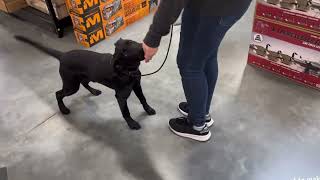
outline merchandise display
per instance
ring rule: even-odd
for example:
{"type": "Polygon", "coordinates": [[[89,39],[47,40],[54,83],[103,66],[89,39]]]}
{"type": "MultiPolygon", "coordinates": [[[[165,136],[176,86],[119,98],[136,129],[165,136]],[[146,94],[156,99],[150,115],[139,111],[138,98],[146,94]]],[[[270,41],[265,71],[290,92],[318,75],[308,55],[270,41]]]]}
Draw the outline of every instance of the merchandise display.
{"type": "MultiPolygon", "coordinates": [[[[249,50],[248,63],[275,73],[309,86],[316,88],[320,90],[320,62],[319,58],[320,46],[320,31],[314,31],[313,27],[319,27],[319,21],[314,21],[314,24],[308,28],[302,28],[298,20],[295,21],[296,25],[285,23],[280,20],[274,20],[274,18],[269,19],[264,16],[259,16],[268,11],[266,7],[264,7],[263,12],[258,12],[265,4],[258,0],[252,35],[252,39],[249,50]]],[[[292,18],[297,15],[291,14],[292,18]]],[[[272,9],[268,12],[273,13],[272,9]]],[[[285,1],[289,3],[293,1],[285,1]]],[[[271,2],[275,4],[275,1],[271,2]]]]}
{"type": "Polygon", "coordinates": [[[86,47],[90,47],[96,44],[102,40],[109,38],[113,34],[122,30],[127,26],[139,20],[155,10],[158,4],[158,0],[67,0],[67,5],[73,23],[75,35],[78,42],[86,47]],[[103,35],[100,33],[103,32],[103,35]]]}
{"type": "Polygon", "coordinates": [[[320,29],[320,0],[281,0],[283,1],[277,0],[258,0],[256,8],[256,16],[263,17],[269,20],[272,20],[276,22],[281,23],[288,26],[297,26],[307,30],[310,30],[319,33],[320,29]]]}

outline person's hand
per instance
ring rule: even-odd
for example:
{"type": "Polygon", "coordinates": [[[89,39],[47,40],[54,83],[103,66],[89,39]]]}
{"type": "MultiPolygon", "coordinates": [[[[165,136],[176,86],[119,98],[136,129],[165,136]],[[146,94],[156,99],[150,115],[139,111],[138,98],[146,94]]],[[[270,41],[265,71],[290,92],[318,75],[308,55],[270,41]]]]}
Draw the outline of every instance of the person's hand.
{"type": "Polygon", "coordinates": [[[158,48],[154,48],[150,47],[144,43],[143,44],[143,48],[145,55],[145,62],[148,63],[153,57],[157,52],[158,50],[158,48]]]}

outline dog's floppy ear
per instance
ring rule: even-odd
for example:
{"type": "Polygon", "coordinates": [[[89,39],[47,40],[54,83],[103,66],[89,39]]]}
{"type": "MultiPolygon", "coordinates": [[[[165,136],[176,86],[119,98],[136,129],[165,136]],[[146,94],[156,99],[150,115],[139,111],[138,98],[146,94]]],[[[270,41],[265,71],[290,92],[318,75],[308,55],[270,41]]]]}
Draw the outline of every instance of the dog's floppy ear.
{"type": "Polygon", "coordinates": [[[114,45],[117,46],[121,45],[120,44],[120,42],[124,41],[123,40],[121,37],[120,39],[116,41],[114,45]]]}

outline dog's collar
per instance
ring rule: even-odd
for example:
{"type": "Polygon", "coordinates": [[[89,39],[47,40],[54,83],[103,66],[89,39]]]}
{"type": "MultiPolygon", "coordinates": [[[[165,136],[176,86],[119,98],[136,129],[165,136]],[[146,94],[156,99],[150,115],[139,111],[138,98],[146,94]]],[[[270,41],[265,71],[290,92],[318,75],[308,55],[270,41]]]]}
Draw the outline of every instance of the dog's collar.
{"type": "Polygon", "coordinates": [[[118,72],[118,73],[131,77],[140,77],[141,75],[141,73],[139,69],[138,69],[134,71],[130,71],[126,70],[123,68],[117,65],[116,68],[118,72]]]}

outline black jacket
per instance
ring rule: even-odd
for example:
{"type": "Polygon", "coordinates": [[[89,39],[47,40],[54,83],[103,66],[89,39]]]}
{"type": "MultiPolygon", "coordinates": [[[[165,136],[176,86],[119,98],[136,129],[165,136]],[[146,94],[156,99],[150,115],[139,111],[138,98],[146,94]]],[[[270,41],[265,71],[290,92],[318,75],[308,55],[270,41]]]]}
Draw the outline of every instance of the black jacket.
{"type": "Polygon", "coordinates": [[[158,47],[160,43],[161,37],[167,35],[170,30],[170,26],[176,21],[180,14],[183,8],[188,7],[188,10],[192,10],[196,15],[201,16],[220,16],[239,15],[243,13],[247,9],[250,4],[251,0],[161,0],[159,7],[154,17],[153,22],[144,40],[144,43],[151,47],[158,47]]]}

